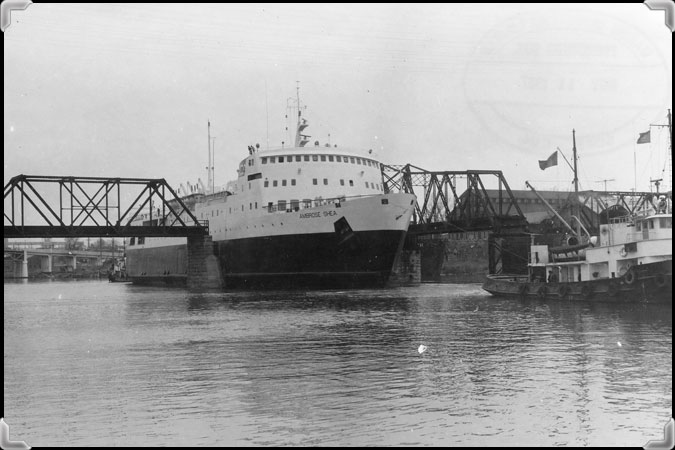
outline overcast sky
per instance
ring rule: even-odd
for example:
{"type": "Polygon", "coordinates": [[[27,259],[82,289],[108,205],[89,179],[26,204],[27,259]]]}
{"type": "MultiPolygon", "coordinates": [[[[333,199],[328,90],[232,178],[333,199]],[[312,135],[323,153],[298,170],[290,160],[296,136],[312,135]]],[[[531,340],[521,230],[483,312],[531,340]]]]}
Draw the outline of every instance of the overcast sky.
{"type": "Polygon", "coordinates": [[[667,128],[652,127],[652,143],[636,145],[637,136],[652,124],[664,124],[672,101],[672,32],[665,26],[664,11],[652,11],[643,4],[513,5],[467,4],[205,4],[201,5],[101,4],[36,4],[14,13],[4,36],[4,181],[18,174],[166,178],[172,185],[206,179],[208,119],[214,136],[216,186],[236,177],[237,163],[248,155],[248,144],[274,147],[289,139],[286,128],[287,98],[295,96],[297,80],[312,139],[341,146],[371,148],[384,164],[412,164],[430,170],[503,170],[511,189],[525,189],[525,179],[540,189],[572,190],[572,172],[561,157],[558,166],[541,171],[537,162],[560,148],[569,160],[572,156],[572,129],[576,129],[581,188],[599,190],[605,187],[616,190],[650,190],[649,178],[669,178],[667,128]]]}

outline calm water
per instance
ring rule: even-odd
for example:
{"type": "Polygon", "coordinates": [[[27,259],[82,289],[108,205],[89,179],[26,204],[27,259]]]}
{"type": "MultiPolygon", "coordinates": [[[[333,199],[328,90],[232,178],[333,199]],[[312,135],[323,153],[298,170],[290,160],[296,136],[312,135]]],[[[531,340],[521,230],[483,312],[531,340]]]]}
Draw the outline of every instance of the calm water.
{"type": "Polygon", "coordinates": [[[383,290],[195,294],[184,290],[140,287],[96,281],[4,284],[4,412],[12,440],[23,440],[31,446],[320,445],[407,445],[526,446],[573,445],[642,446],[650,440],[663,439],[663,427],[672,414],[672,307],[501,300],[486,295],[477,284],[458,285],[440,284],[383,290]]]}

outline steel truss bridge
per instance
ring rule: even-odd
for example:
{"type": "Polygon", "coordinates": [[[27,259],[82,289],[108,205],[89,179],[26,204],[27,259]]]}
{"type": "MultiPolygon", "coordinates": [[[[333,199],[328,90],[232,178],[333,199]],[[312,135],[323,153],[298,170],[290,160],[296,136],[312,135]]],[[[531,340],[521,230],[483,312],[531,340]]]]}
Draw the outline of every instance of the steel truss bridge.
{"type": "Polygon", "coordinates": [[[487,170],[447,171],[430,171],[408,164],[404,166],[392,166],[382,164],[382,170],[385,192],[403,192],[415,194],[418,200],[416,204],[412,222],[409,229],[409,234],[417,235],[490,230],[498,233],[509,230],[525,230],[527,222],[501,171],[487,170]],[[497,190],[496,198],[488,196],[487,189],[497,190]]]}
{"type": "Polygon", "coordinates": [[[208,222],[198,220],[164,179],[115,178],[63,176],[43,176],[19,175],[12,178],[4,187],[4,238],[67,237],[142,237],[203,236],[208,235],[208,222]]]}

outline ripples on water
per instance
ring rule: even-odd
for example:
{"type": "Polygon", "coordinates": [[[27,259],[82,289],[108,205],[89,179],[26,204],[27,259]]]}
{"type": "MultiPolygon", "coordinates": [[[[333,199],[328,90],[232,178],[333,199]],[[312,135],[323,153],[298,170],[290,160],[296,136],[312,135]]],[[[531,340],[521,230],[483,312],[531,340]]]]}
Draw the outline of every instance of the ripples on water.
{"type": "Polygon", "coordinates": [[[4,284],[4,412],[12,440],[25,440],[30,446],[229,445],[317,445],[321,446],[402,445],[530,446],[571,445],[643,446],[647,441],[663,439],[663,427],[672,414],[672,307],[505,300],[488,296],[478,285],[425,284],[421,286],[381,290],[290,292],[190,293],[184,290],[151,288],[94,281],[4,284]],[[427,345],[427,351],[418,353],[419,344],[427,345]]]}

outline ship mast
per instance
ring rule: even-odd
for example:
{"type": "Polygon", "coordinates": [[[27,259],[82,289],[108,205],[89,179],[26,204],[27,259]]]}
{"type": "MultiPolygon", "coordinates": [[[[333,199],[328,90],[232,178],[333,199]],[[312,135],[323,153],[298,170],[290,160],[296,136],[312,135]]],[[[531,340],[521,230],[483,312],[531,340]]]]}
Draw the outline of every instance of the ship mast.
{"type": "MultiPolygon", "coordinates": [[[[574,178],[575,197],[576,213],[577,217],[581,216],[580,215],[580,209],[578,191],[578,184],[577,155],[576,142],[575,133],[575,129],[573,129],[573,158],[574,168],[573,166],[574,178]]],[[[578,224],[576,233],[578,238],[582,237],[581,236],[580,225],[582,224],[578,224]]]]}
{"type": "Polygon", "coordinates": [[[213,166],[212,168],[211,149],[210,124],[210,120],[207,121],[208,144],[208,155],[207,178],[207,191],[211,189],[213,181],[212,178],[212,174],[213,166]]]}
{"type": "Polygon", "coordinates": [[[308,125],[307,121],[301,117],[301,106],[299,92],[299,81],[297,81],[298,84],[296,88],[296,99],[298,111],[298,118],[296,130],[295,147],[303,147],[309,140],[307,139],[311,136],[301,134],[302,132],[308,125]]]}
{"type": "MultiPolygon", "coordinates": [[[[650,124],[650,127],[664,127],[662,128],[668,127],[669,131],[669,147],[667,164],[668,170],[668,178],[669,184],[668,186],[671,192],[672,190],[672,122],[671,111],[669,108],[667,117],[668,119],[668,124],[650,124]]],[[[649,181],[655,181],[654,179],[649,181]]]]}

